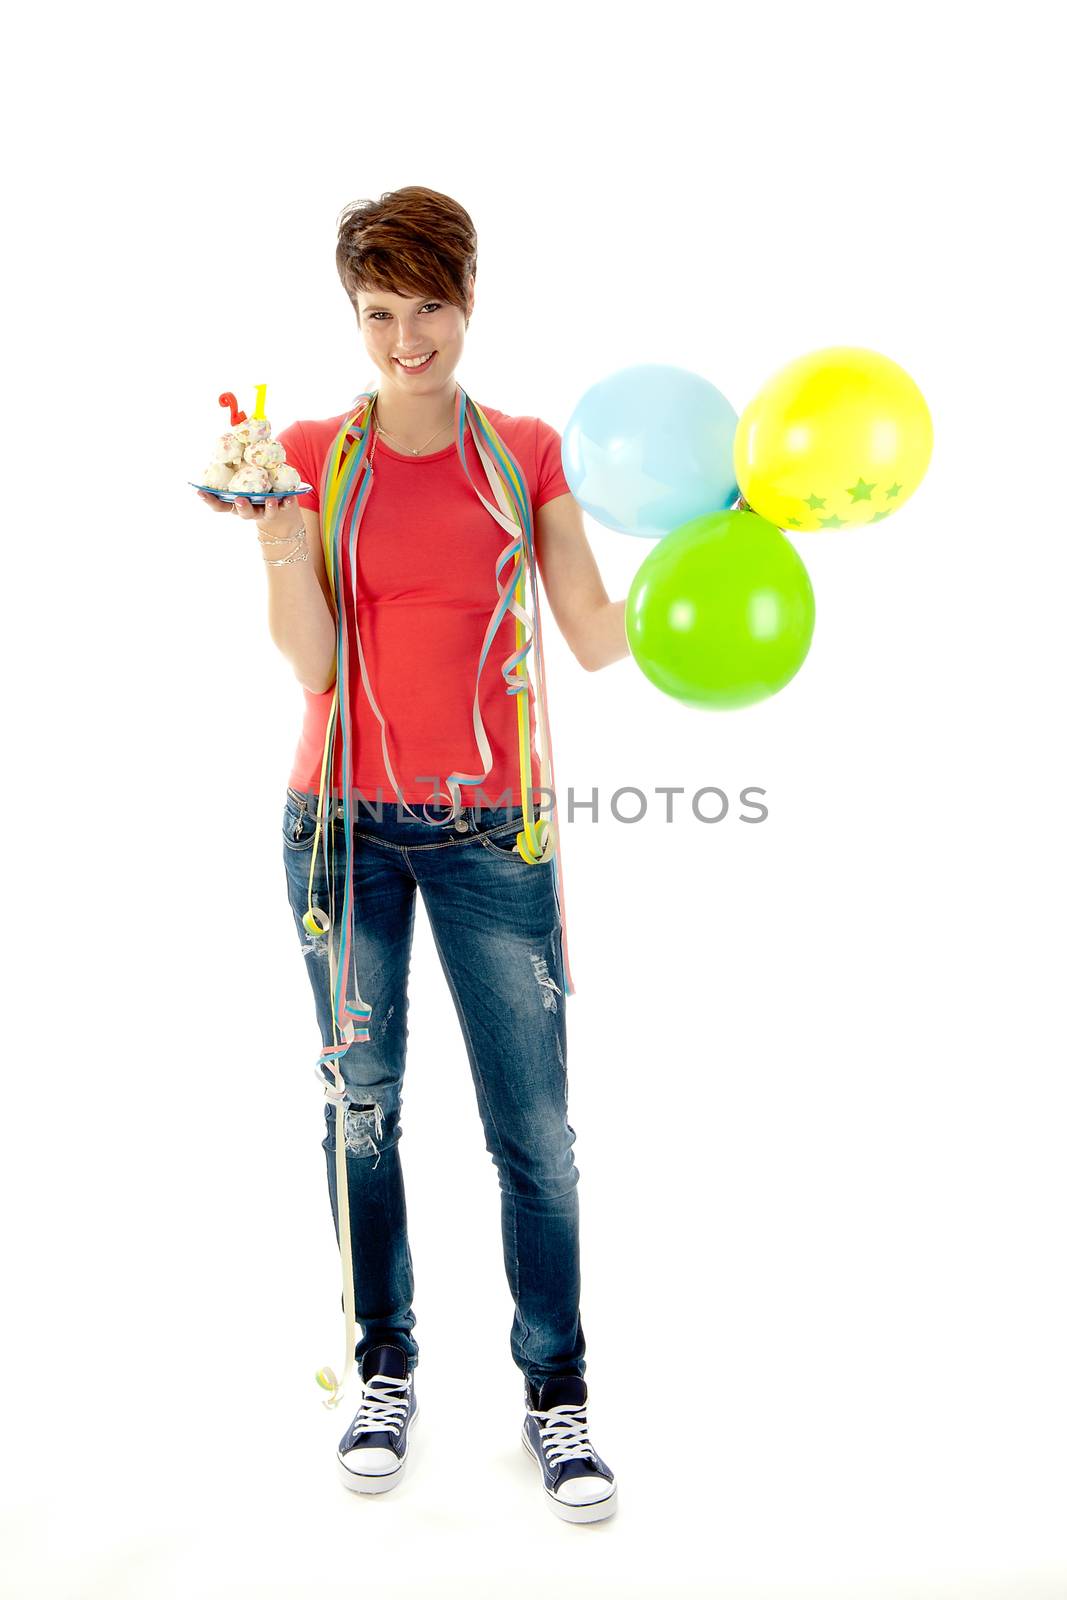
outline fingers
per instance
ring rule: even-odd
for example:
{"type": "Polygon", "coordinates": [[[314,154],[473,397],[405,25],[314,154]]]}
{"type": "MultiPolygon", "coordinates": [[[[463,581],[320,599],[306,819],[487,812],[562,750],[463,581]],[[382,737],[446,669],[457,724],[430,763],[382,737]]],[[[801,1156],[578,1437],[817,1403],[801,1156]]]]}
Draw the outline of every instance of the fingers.
{"type": "Polygon", "coordinates": [[[198,490],[198,497],[215,512],[224,512],[228,513],[231,509],[230,505],[212,493],[198,490]]]}
{"type": "Polygon", "coordinates": [[[198,496],[215,510],[237,514],[245,520],[273,520],[278,513],[297,505],[297,499],[295,495],[268,500],[262,505],[255,505],[246,497],[236,496],[232,502],[227,502],[208,492],[197,490],[198,496]]]}
{"type": "Polygon", "coordinates": [[[296,504],[296,496],[286,496],[278,499],[267,501],[263,508],[266,519],[271,520],[279,514],[296,504]]]}
{"type": "Polygon", "coordinates": [[[258,521],[271,520],[274,514],[274,508],[277,502],[269,500],[261,505],[254,504],[247,498],[237,497],[234,502],[234,509],[246,520],[253,520],[258,521]]]}

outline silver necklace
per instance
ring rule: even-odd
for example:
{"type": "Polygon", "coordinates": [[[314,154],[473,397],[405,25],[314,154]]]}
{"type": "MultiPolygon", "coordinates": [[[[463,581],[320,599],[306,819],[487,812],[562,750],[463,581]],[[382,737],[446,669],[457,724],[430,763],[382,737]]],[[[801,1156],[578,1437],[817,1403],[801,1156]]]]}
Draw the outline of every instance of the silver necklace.
{"type": "Polygon", "coordinates": [[[377,425],[378,431],[388,438],[394,438],[394,442],[400,445],[400,448],[406,452],[415,455],[419,455],[425,451],[427,445],[447,427],[451,427],[453,424],[444,425],[436,431],[424,445],[418,449],[411,449],[403,445],[387,430],[386,431],[378,421],[377,425]]]}

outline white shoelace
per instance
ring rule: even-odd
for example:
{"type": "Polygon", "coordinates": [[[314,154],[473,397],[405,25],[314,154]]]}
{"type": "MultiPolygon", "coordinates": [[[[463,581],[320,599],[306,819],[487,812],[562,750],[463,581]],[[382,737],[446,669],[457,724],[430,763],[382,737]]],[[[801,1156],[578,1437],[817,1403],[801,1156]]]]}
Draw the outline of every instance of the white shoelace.
{"type": "Polygon", "coordinates": [[[553,1467],[566,1460],[591,1459],[595,1453],[589,1439],[586,1406],[561,1404],[544,1411],[530,1410],[530,1414],[538,1419],[544,1419],[545,1425],[541,1431],[542,1444],[546,1460],[553,1467]]]}
{"type": "Polygon", "coordinates": [[[409,1379],[402,1379],[380,1373],[374,1375],[366,1382],[363,1396],[351,1429],[352,1434],[368,1431],[389,1431],[398,1435],[408,1411],[409,1379]]]}

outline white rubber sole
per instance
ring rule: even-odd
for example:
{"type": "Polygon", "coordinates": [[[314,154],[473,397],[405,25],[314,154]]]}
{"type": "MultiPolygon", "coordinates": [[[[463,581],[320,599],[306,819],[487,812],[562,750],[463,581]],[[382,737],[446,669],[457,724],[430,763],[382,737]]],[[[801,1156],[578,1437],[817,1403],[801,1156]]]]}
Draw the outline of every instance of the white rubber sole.
{"type": "Polygon", "coordinates": [[[416,1400],[416,1408],[408,1421],[408,1447],[402,1460],[398,1462],[396,1469],[386,1474],[358,1474],[348,1467],[338,1452],[336,1459],[338,1472],[345,1487],[354,1492],[366,1494],[374,1494],[387,1492],[397,1487],[404,1475],[410,1451],[410,1438],[413,1427],[420,1414],[420,1409],[416,1400]]]}
{"type": "Polygon", "coordinates": [[[548,1503],[557,1516],[571,1523],[587,1523],[602,1520],[614,1514],[617,1509],[617,1485],[612,1482],[606,1495],[597,1501],[581,1505],[572,1505],[556,1499],[544,1484],[541,1463],[524,1426],[522,1432],[522,1442],[542,1481],[543,1493],[548,1503]]]}

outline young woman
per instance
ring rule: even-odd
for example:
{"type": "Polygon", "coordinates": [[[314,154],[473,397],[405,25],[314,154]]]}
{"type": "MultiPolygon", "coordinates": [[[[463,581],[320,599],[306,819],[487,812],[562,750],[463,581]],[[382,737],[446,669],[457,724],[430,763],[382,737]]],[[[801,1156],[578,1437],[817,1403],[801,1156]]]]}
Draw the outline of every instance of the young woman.
{"type": "Polygon", "coordinates": [[[589,1441],[579,1274],[578,1176],[567,1109],[565,1004],[570,984],[548,738],[544,775],[533,738],[539,715],[548,734],[536,610],[538,574],[563,637],[589,671],[627,654],[622,601],[609,601],[562,469],[560,435],[542,420],[473,403],[454,379],[474,303],[477,239],[469,214],[437,191],[411,186],[347,208],[340,219],[336,263],[377,381],[347,413],[293,424],[277,435],[311,493],[258,506],[205,500],[257,525],[268,576],[270,633],[305,688],[306,713],[286,795],[283,846],[291,906],[313,991],[324,1049],[316,1065],[327,1087],[325,1151],[335,1230],[341,1250],[350,1362],[359,1362],[363,1401],[338,1450],[342,1481],[357,1492],[381,1492],[397,1485],[407,1460],[409,1427],[417,1415],[412,1268],[398,1143],[407,1040],[408,978],[416,892],[420,891],[463,1032],[488,1148],[499,1174],[505,1267],[515,1306],[510,1350],[525,1379],[524,1445],[538,1465],[551,1508],[569,1522],[597,1521],[616,1510],[615,1476],[589,1441]]]}

